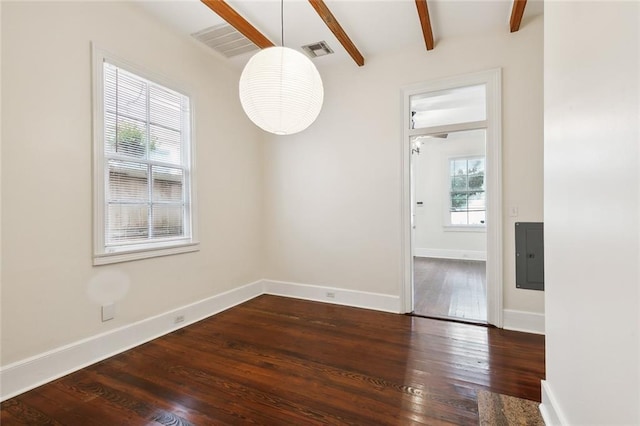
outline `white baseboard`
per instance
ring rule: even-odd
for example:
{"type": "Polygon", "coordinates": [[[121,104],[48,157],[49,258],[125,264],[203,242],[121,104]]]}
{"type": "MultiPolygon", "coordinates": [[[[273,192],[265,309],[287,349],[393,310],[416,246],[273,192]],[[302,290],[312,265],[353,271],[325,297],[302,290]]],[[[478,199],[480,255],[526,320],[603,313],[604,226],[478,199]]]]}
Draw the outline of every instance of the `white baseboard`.
{"type": "Polygon", "coordinates": [[[350,290],[339,288],[269,280],[263,280],[265,294],[276,295],[322,302],[396,313],[400,313],[400,299],[398,296],[350,290]]]}
{"type": "Polygon", "coordinates": [[[461,250],[443,249],[419,248],[414,248],[414,256],[423,257],[466,260],[475,260],[486,261],[486,251],[461,250]]]}
{"type": "Polygon", "coordinates": [[[383,311],[395,313],[400,313],[400,301],[398,296],[355,291],[337,288],[268,280],[260,280],[135,323],[78,341],[8,365],[0,368],[0,402],[8,399],[46,383],[112,356],[218,313],[263,294],[269,294],[383,311]],[[185,321],[178,324],[173,323],[177,316],[184,316],[185,321]],[[332,293],[335,297],[328,297],[327,293],[332,293]]]}
{"type": "Polygon", "coordinates": [[[548,381],[543,380],[541,381],[542,387],[542,402],[540,405],[540,411],[546,426],[555,426],[570,425],[566,417],[563,413],[551,389],[548,381]]]}
{"type": "Polygon", "coordinates": [[[519,331],[538,334],[545,334],[545,318],[544,314],[523,311],[503,309],[503,328],[508,330],[519,331]]]}
{"type": "Polygon", "coordinates": [[[0,369],[0,402],[53,380],[149,341],[237,305],[262,294],[263,290],[262,280],[246,285],[132,324],[97,335],[5,366],[0,369]],[[184,315],[185,321],[178,324],[173,323],[177,315],[184,315]]]}

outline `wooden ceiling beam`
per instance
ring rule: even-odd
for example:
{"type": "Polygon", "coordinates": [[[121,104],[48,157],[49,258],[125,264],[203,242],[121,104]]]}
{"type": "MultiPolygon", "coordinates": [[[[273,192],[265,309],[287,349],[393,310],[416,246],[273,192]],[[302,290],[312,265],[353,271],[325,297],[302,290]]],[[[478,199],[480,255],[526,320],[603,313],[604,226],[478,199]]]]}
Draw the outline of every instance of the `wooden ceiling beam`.
{"type": "Polygon", "coordinates": [[[519,30],[523,16],[527,0],[513,0],[512,11],[510,21],[510,33],[516,32],[519,30]]]}
{"type": "Polygon", "coordinates": [[[434,40],[433,33],[428,10],[427,0],[415,0],[416,5],[420,21],[424,39],[427,51],[434,49],[434,40]]]}
{"type": "Polygon", "coordinates": [[[250,23],[239,14],[223,0],[200,0],[223,19],[246,37],[257,46],[262,49],[263,48],[275,46],[276,45],[272,42],[250,23]]]}
{"type": "Polygon", "coordinates": [[[318,14],[356,63],[359,66],[364,66],[364,58],[355,45],[351,40],[323,0],[308,0],[309,2],[318,14]]]}

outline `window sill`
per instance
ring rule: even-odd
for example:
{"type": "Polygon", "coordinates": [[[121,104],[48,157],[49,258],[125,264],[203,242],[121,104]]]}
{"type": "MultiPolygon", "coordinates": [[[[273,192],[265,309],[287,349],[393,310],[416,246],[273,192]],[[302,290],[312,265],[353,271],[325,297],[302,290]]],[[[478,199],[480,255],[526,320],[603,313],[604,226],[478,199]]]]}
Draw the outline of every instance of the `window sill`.
{"type": "Polygon", "coordinates": [[[445,232],[467,232],[486,233],[486,225],[446,225],[443,227],[445,232]]]}
{"type": "Polygon", "coordinates": [[[177,254],[199,251],[199,242],[192,242],[153,248],[146,248],[108,253],[95,254],[93,260],[93,266],[125,262],[156,257],[167,256],[177,254]]]}

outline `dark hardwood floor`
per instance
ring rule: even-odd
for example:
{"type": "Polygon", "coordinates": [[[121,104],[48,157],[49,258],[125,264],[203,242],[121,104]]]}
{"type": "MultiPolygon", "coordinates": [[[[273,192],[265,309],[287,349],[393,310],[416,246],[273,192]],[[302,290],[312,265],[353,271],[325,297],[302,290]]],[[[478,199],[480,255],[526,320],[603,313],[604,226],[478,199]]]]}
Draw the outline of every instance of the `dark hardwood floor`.
{"type": "Polygon", "coordinates": [[[414,257],[414,313],[422,316],[453,319],[481,323],[487,323],[486,278],[486,262],[482,261],[414,257]]]}
{"type": "Polygon", "coordinates": [[[150,424],[178,425],[239,424],[299,425],[350,424],[364,425],[451,424],[478,424],[476,392],[483,389],[527,399],[540,401],[540,380],[544,378],[544,337],[486,327],[448,322],[272,296],[263,296],[1,403],[1,425],[25,424],[72,425],[127,425],[150,424]]]}

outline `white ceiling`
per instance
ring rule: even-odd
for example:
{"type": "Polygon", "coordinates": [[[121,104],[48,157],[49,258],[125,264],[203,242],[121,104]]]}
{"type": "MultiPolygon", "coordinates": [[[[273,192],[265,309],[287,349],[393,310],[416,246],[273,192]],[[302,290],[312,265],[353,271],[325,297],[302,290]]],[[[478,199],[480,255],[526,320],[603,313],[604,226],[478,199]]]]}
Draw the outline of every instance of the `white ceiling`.
{"type": "MultiPolygon", "coordinates": [[[[365,67],[367,59],[392,50],[418,43],[424,44],[419,18],[414,0],[326,0],[325,2],[365,59],[365,67]]],[[[437,50],[439,40],[490,32],[509,32],[509,22],[512,0],[428,0],[429,12],[437,50]]],[[[312,7],[307,0],[284,0],[284,36],[285,46],[298,49],[303,45],[325,40],[336,53],[314,59],[319,68],[338,63],[349,62],[357,66],[312,7]]],[[[224,22],[219,16],[198,0],[143,1],[136,3],[184,35],[189,35],[204,29],[224,22]]],[[[228,4],[277,45],[281,45],[280,0],[227,0],[228,4]]],[[[543,0],[528,0],[521,28],[525,27],[531,18],[543,13],[543,0]]],[[[225,60],[241,69],[253,53],[252,52],[225,60]]],[[[212,54],[223,56],[211,50],[212,54]]]]}

